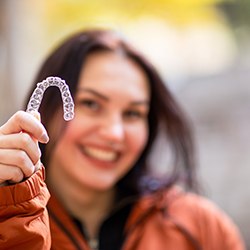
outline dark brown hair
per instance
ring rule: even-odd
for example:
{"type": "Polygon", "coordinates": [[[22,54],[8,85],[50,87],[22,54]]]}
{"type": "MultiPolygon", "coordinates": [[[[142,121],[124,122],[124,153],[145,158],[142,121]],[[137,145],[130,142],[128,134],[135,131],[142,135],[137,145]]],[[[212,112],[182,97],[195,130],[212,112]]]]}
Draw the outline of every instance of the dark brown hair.
{"type": "MultiPolygon", "coordinates": [[[[194,146],[189,122],[184,113],[158,73],[151,63],[128,43],[124,38],[117,33],[111,30],[86,30],[71,36],[67,39],[52,52],[44,62],[34,81],[31,91],[28,96],[32,93],[36,83],[40,82],[49,76],[58,76],[65,80],[69,87],[73,96],[75,95],[79,77],[86,58],[90,53],[100,50],[106,50],[120,53],[121,52],[138,63],[145,72],[149,80],[151,95],[150,109],[148,117],[149,133],[148,141],[146,146],[135,165],[131,170],[118,184],[124,190],[128,190],[133,193],[137,193],[143,190],[155,191],[162,186],[169,187],[180,182],[188,188],[193,189],[196,185],[194,157],[194,146]],[[149,166],[149,157],[157,138],[160,134],[165,136],[171,149],[174,159],[172,168],[161,181],[150,177],[152,166],[149,166]]],[[[62,106],[59,91],[54,88],[50,88],[45,94],[40,109],[43,124],[47,128],[62,106]]],[[[42,162],[47,165],[52,150],[46,150],[46,145],[41,145],[42,157],[42,162]]],[[[64,123],[63,119],[60,123],[64,123]]]]}

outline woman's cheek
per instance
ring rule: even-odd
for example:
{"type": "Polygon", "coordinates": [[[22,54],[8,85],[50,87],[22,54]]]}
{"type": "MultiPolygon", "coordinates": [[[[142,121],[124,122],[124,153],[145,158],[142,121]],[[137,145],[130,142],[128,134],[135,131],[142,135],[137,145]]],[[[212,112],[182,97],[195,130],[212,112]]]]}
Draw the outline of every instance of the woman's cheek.
{"type": "Polygon", "coordinates": [[[144,149],[147,143],[148,139],[148,126],[143,124],[142,125],[142,126],[135,128],[134,126],[133,131],[132,142],[134,145],[134,147],[138,153],[141,153],[144,149]]]}

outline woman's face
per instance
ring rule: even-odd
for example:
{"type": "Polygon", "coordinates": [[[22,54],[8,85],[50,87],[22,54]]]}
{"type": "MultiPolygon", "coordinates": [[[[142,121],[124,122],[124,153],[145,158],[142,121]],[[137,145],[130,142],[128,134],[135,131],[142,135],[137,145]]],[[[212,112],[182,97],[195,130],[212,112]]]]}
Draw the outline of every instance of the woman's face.
{"type": "Polygon", "coordinates": [[[55,147],[49,163],[49,168],[56,168],[60,175],[66,176],[71,181],[95,190],[103,191],[112,188],[132,167],[145,147],[148,137],[148,125],[147,118],[149,109],[150,95],[148,80],[143,70],[133,61],[127,57],[110,52],[97,52],[88,56],[81,73],[75,98],[75,118],[67,124],[66,128],[55,147]]]}

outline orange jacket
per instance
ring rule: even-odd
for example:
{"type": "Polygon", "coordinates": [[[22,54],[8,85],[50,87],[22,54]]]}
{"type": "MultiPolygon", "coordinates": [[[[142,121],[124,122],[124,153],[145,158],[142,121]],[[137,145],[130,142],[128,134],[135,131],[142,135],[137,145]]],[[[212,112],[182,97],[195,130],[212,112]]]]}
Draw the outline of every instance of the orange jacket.
{"type": "MultiPolygon", "coordinates": [[[[184,193],[176,188],[164,193],[159,193],[142,198],[133,209],[128,219],[125,230],[127,235],[122,250],[189,250],[193,249],[212,250],[241,250],[245,249],[238,230],[228,217],[212,203],[206,199],[196,195],[184,193]]],[[[44,182],[44,169],[41,169],[24,182],[15,185],[0,187],[0,249],[29,250],[45,250],[49,249],[58,250],[74,250],[79,249],[90,250],[85,240],[69,216],[53,195],[48,203],[49,218],[46,208],[50,195],[44,182]]]]}

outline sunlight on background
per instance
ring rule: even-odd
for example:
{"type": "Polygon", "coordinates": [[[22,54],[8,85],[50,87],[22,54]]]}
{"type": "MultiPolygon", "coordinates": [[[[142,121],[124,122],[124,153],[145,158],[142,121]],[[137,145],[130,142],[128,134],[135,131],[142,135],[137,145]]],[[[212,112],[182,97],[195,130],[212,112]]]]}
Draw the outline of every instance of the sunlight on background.
{"type": "Polygon", "coordinates": [[[166,70],[170,76],[182,74],[212,74],[224,69],[229,66],[234,58],[236,49],[231,32],[222,14],[213,5],[221,1],[211,0],[195,0],[155,1],[145,0],[135,1],[88,1],[87,3],[83,1],[72,1],[68,0],[62,1],[46,1],[44,16],[49,36],[58,38],[58,33],[63,35],[75,29],[92,26],[111,27],[125,32],[134,43],[140,47],[149,58],[151,58],[158,67],[164,73],[166,70]]]}
{"type": "Polygon", "coordinates": [[[51,50],[66,36],[85,27],[109,27],[114,28],[123,33],[136,45],[141,48],[145,55],[152,60],[164,77],[166,77],[171,88],[175,90],[186,83],[185,79],[190,76],[197,75],[208,75],[215,74],[228,68],[234,60],[237,52],[237,48],[232,33],[222,12],[214,6],[223,1],[215,0],[162,0],[158,1],[148,0],[141,0],[135,1],[129,0],[111,0],[103,1],[93,0],[89,1],[71,0],[46,0],[42,1],[26,0],[21,1],[9,0],[7,6],[11,28],[10,40],[15,42],[9,45],[14,53],[16,59],[11,59],[11,64],[18,65],[14,67],[15,73],[12,77],[13,84],[17,86],[19,95],[16,102],[19,107],[27,90],[16,83],[21,79],[28,84],[32,81],[35,72],[42,59],[51,50]],[[23,63],[24,58],[33,64],[23,63]]]}

